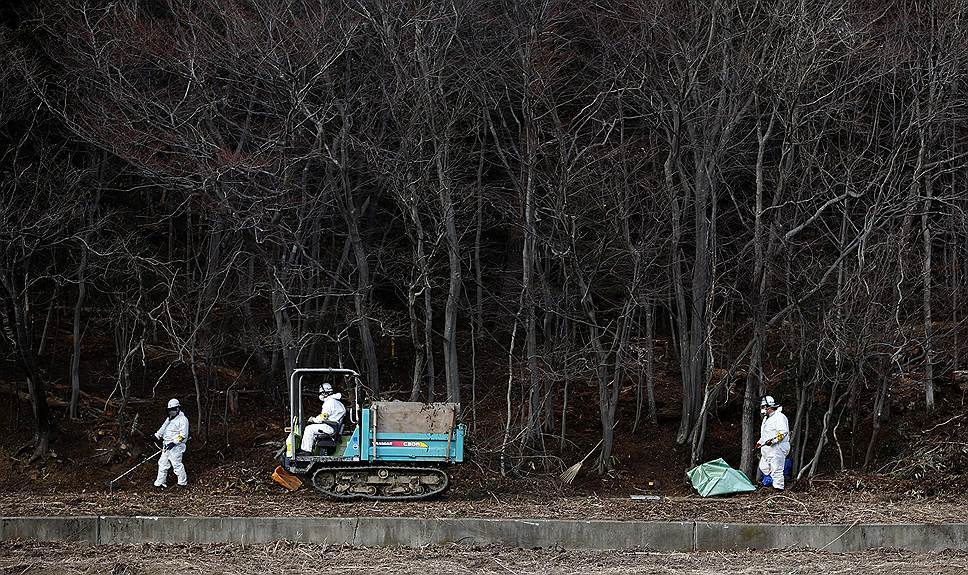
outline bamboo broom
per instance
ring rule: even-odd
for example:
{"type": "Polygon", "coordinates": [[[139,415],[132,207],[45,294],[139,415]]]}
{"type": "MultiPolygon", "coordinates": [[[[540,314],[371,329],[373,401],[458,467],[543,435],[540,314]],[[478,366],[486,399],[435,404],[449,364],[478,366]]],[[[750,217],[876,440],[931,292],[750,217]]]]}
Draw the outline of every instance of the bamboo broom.
{"type": "Polygon", "coordinates": [[[604,438],[602,438],[582,460],[568,468],[559,476],[561,481],[567,484],[571,484],[577,476],[581,469],[584,463],[604,442],[604,438]]]}

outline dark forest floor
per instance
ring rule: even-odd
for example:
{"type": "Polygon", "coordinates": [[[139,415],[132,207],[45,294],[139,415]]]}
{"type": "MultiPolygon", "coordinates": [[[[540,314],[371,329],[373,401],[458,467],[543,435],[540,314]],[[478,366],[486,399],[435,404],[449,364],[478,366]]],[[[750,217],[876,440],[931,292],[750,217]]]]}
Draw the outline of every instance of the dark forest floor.
{"type": "MultiPolygon", "coordinates": [[[[103,485],[151,453],[144,436],[152,434],[164,417],[164,403],[170,395],[179,395],[193,424],[195,420],[189,379],[174,372],[152,400],[150,383],[136,385],[123,429],[136,429],[127,442],[119,443],[114,403],[104,402],[114,384],[106,372],[91,381],[79,421],[68,421],[62,405],[54,401],[53,411],[56,427],[46,463],[28,466],[18,448],[31,440],[32,426],[29,403],[10,394],[10,385],[0,390],[0,462],[0,515],[54,514],[337,515],[495,516],[744,521],[910,521],[919,522],[964,521],[968,514],[962,495],[968,487],[968,445],[963,441],[965,393],[956,386],[938,388],[939,411],[928,418],[918,406],[917,388],[895,390],[893,415],[880,440],[881,455],[868,473],[838,470],[841,456],[847,468],[857,468],[870,432],[861,426],[852,438],[841,429],[841,449],[827,448],[820,473],[811,480],[794,481],[785,494],[766,492],[709,501],[695,496],[683,473],[689,465],[689,448],[674,443],[678,423],[677,384],[671,372],[660,370],[655,392],[660,399],[657,425],[643,422],[637,433],[630,432],[634,413],[634,388],[623,389],[612,471],[605,475],[595,473],[593,459],[586,463],[574,485],[563,485],[556,477],[561,470],[579,460],[601,436],[597,408],[569,411],[567,449],[561,455],[554,429],[547,436],[548,457],[537,457],[514,478],[501,476],[496,450],[504,417],[503,388],[481,380],[477,413],[466,421],[471,428],[465,464],[451,467],[452,489],[438,501],[412,504],[335,503],[319,499],[307,488],[288,495],[271,481],[275,453],[284,438],[285,411],[264,403],[256,391],[241,395],[237,412],[229,413],[223,404],[211,405],[210,427],[204,437],[193,438],[185,458],[191,484],[187,493],[151,491],[156,465],[151,461],[109,490],[103,485]],[[632,494],[661,495],[661,501],[631,501],[632,494]]],[[[736,394],[711,418],[705,460],[722,457],[735,466],[739,464],[739,400],[736,394]]],[[[569,405],[595,405],[593,386],[574,386],[569,405]]],[[[237,377],[242,390],[253,390],[258,384],[224,369],[223,377],[237,377]]],[[[53,398],[65,398],[68,389],[55,384],[50,391],[53,398]]],[[[141,379],[152,383],[156,377],[149,373],[141,379]]],[[[796,406],[787,409],[792,423],[796,406]]]]}
{"type": "Polygon", "coordinates": [[[635,520],[695,520],[749,522],[917,522],[921,523],[962,522],[968,515],[968,503],[957,492],[926,494],[924,480],[899,480],[883,474],[833,473],[795,482],[783,495],[769,490],[723,498],[702,499],[693,493],[682,475],[685,453],[659,449],[668,439],[660,435],[622,444],[634,446],[637,453],[624,457],[620,448],[618,470],[599,477],[589,465],[573,486],[560,484],[553,472],[509,479],[473,460],[451,468],[452,488],[440,499],[414,503],[334,502],[322,498],[306,487],[290,494],[270,481],[275,445],[265,430],[276,425],[272,419],[250,419],[233,434],[238,443],[230,447],[200,444],[193,446],[185,457],[191,485],[186,491],[154,490],[151,485],[157,467],[152,460],[109,490],[103,484],[138,461],[135,447],[129,456],[110,465],[99,464],[98,444],[82,433],[64,433],[64,439],[54,444],[46,466],[28,466],[6,446],[0,447],[0,515],[185,515],[230,516],[269,515],[304,516],[526,517],[635,520]],[[660,495],[659,501],[630,499],[633,494],[660,495]],[[650,453],[662,454],[648,465],[650,453]]]}

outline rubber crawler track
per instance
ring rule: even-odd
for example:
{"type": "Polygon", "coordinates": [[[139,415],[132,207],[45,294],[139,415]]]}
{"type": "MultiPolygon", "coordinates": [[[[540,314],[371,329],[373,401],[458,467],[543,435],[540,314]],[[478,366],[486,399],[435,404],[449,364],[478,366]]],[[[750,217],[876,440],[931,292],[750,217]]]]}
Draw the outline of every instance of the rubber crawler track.
{"type": "Polygon", "coordinates": [[[318,466],[312,472],[312,482],[314,489],[328,497],[341,500],[406,501],[426,499],[438,496],[443,493],[449,488],[450,480],[449,474],[441,469],[428,467],[391,466],[379,465],[377,466],[318,466]],[[369,474],[378,472],[386,469],[390,474],[399,473],[408,475],[419,474],[432,474],[441,476],[443,480],[437,489],[419,494],[388,495],[352,493],[340,494],[319,486],[316,480],[320,473],[354,472],[361,471],[369,474]]]}

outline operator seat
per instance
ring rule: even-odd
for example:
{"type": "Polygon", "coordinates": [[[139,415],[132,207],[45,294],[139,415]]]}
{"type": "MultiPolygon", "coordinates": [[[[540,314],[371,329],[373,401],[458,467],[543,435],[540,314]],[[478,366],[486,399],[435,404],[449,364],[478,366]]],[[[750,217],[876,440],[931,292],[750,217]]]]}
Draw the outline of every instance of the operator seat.
{"type": "Polygon", "coordinates": [[[339,443],[344,426],[345,414],[339,422],[329,422],[337,424],[330,426],[335,428],[332,434],[322,432],[318,432],[315,437],[313,442],[314,450],[319,449],[329,454],[339,443]]]}

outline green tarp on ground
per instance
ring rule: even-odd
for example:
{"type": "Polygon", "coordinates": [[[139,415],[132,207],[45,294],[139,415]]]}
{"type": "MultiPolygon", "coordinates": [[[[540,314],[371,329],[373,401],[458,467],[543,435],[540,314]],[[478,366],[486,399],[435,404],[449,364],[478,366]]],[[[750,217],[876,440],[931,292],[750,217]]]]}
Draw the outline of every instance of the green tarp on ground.
{"type": "Polygon", "coordinates": [[[691,469],[686,473],[693,486],[702,497],[755,491],[755,487],[743,473],[731,467],[721,458],[716,460],[701,464],[691,469]]]}

